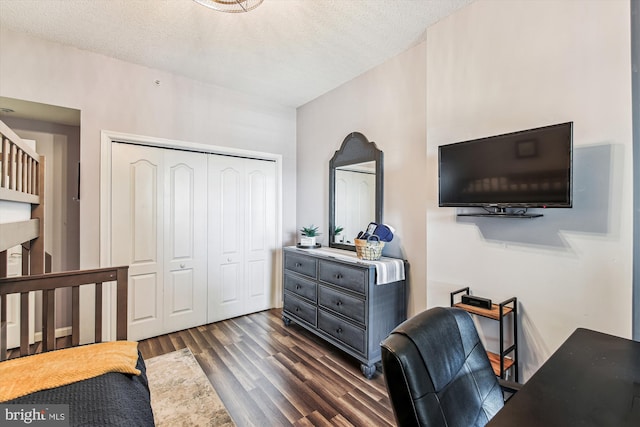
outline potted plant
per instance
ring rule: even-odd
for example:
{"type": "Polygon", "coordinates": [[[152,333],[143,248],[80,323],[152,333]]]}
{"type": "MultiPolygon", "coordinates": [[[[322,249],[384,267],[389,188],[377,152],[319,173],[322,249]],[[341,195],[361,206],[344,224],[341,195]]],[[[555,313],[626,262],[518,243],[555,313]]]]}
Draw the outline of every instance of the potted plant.
{"type": "Polygon", "coordinates": [[[300,243],[303,246],[316,246],[316,238],[321,234],[318,230],[318,227],[313,225],[301,228],[300,230],[302,237],[300,243]]]}
{"type": "Polygon", "coordinates": [[[345,242],[344,241],[344,237],[342,233],[344,229],[344,227],[340,226],[336,226],[335,225],[333,234],[334,236],[334,242],[339,243],[345,242]]]}

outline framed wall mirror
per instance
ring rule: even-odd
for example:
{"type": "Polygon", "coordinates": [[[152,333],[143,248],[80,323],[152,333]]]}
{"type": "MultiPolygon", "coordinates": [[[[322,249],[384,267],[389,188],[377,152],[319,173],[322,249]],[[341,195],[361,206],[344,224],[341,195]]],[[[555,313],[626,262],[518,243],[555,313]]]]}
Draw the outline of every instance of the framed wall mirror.
{"type": "Polygon", "coordinates": [[[338,151],[336,151],[329,164],[329,246],[331,247],[355,251],[355,245],[354,240],[360,230],[364,230],[370,222],[382,223],[383,189],[383,152],[377,148],[376,144],[367,140],[365,136],[357,131],[347,135],[338,151]]]}

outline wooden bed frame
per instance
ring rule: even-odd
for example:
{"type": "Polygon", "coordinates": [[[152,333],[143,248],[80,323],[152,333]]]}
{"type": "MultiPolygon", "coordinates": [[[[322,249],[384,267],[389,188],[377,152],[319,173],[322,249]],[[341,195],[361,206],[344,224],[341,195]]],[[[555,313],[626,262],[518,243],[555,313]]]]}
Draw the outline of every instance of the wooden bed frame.
{"type": "Polygon", "coordinates": [[[56,350],[55,327],[55,290],[62,288],[72,288],[72,324],[71,347],[80,345],[79,335],[80,313],[80,285],[95,284],[95,342],[102,342],[102,329],[103,283],[117,281],[116,326],[116,340],[127,340],[127,301],[128,267],[115,267],[98,269],[5,278],[0,278],[0,330],[0,361],[7,359],[6,336],[6,326],[7,296],[11,294],[20,294],[20,356],[28,355],[30,350],[28,329],[29,315],[29,293],[35,291],[42,291],[43,322],[42,327],[42,351],[56,350]]]}
{"type": "Polygon", "coordinates": [[[0,361],[7,359],[7,296],[13,294],[20,294],[20,356],[28,355],[30,351],[29,338],[29,292],[42,292],[42,352],[56,349],[55,328],[55,289],[71,288],[72,322],[71,347],[80,344],[80,285],[95,284],[95,342],[102,342],[103,283],[116,281],[116,340],[127,340],[127,301],[128,267],[116,267],[49,274],[45,274],[46,256],[44,242],[44,159],[23,141],[4,123],[0,120],[0,201],[30,205],[31,217],[12,223],[0,223],[0,361]],[[20,244],[23,249],[22,277],[7,277],[7,250],[20,244]]]}

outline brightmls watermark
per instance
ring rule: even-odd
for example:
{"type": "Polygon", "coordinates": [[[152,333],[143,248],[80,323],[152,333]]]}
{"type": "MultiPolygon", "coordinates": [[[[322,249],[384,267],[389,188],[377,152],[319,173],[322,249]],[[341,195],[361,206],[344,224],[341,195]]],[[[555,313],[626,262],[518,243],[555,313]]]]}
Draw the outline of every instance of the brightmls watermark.
{"type": "Polygon", "coordinates": [[[50,427],[69,427],[69,405],[65,404],[55,404],[51,405],[41,404],[0,404],[0,426],[27,426],[50,427]]]}

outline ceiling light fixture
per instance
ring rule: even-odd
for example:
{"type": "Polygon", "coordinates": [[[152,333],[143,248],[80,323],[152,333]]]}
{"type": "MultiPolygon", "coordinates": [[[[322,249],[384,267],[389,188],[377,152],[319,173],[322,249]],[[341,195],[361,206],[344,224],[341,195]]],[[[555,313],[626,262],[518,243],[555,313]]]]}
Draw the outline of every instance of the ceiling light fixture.
{"type": "Polygon", "coordinates": [[[254,9],[260,5],[264,0],[193,0],[198,3],[212,9],[223,12],[234,13],[241,13],[248,12],[254,9]]]}

